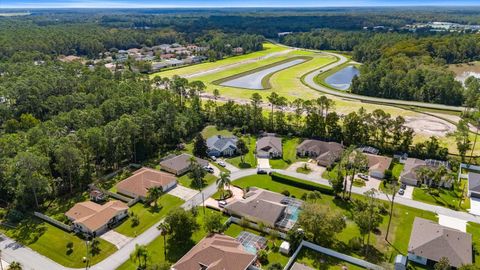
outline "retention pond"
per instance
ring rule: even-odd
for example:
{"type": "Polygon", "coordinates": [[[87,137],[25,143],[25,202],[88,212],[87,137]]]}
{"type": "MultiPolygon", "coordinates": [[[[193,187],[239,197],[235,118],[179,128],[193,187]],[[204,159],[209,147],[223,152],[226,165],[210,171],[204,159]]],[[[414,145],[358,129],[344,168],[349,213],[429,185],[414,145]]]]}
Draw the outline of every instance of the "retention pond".
{"type": "Polygon", "coordinates": [[[325,79],[325,83],[326,83],[332,87],[339,90],[347,90],[350,88],[352,81],[355,76],[359,76],[360,74],[359,70],[354,66],[348,66],[344,68],[331,75],[325,79]]]}
{"type": "Polygon", "coordinates": [[[267,84],[265,80],[270,75],[281,70],[300,64],[308,60],[306,59],[294,59],[294,60],[283,62],[277,65],[270,66],[266,68],[261,68],[257,71],[253,70],[253,72],[246,72],[244,75],[240,74],[235,76],[231,79],[221,82],[220,85],[223,86],[242,88],[257,90],[265,89],[267,84]]]}

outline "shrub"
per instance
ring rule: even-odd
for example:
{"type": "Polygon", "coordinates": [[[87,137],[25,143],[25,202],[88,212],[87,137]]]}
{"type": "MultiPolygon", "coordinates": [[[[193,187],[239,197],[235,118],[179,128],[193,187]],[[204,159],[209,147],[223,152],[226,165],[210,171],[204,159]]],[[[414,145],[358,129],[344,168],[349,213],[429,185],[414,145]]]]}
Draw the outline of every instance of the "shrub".
{"type": "Polygon", "coordinates": [[[282,270],[283,268],[281,264],[277,262],[278,263],[275,263],[271,265],[266,269],[268,270],[282,270]]]}
{"type": "Polygon", "coordinates": [[[258,259],[262,265],[264,265],[268,264],[268,255],[267,251],[262,249],[263,250],[259,250],[257,255],[258,259]]]}
{"type": "Polygon", "coordinates": [[[277,172],[272,172],[271,175],[272,180],[278,182],[297,187],[302,189],[313,190],[317,190],[323,193],[328,194],[333,194],[333,191],[331,187],[322,185],[315,183],[291,177],[276,173],[277,172]]]}
{"type": "Polygon", "coordinates": [[[17,210],[13,209],[12,208],[9,212],[8,210],[7,217],[8,221],[12,223],[17,223],[24,219],[24,214],[21,212],[17,210]]]}
{"type": "Polygon", "coordinates": [[[356,251],[361,250],[363,245],[362,240],[363,239],[359,237],[355,237],[351,239],[350,239],[348,243],[349,246],[352,250],[356,251]]]}
{"type": "Polygon", "coordinates": [[[280,193],[288,197],[289,195],[290,197],[290,192],[288,190],[284,190],[280,193]]]}
{"type": "Polygon", "coordinates": [[[438,189],[431,189],[429,192],[430,195],[437,197],[439,196],[440,192],[438,189]]]}
{"type": "Polygon", "coordinates": [[[131,227],[135,227],[139,225],[140,223],[140,221],[138,215],[136,215],[136,214],[132,212],[131,214],[130,212],[131,223],[131,227]]]}

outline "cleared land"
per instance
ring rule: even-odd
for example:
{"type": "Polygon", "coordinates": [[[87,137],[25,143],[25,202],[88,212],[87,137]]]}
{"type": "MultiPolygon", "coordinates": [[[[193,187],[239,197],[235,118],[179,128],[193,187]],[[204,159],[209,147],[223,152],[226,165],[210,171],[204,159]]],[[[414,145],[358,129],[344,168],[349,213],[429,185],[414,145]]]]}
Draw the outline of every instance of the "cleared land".
{"type": "MultiPolygon", "coordinates": [[[[194,80],[202,80],[207,86],[205,97],[213,97],[212,93],[214,89],[218,89],[222,97],[219,102],[232,99],[240,103],[247,103],[253,93],[260,93],[265,103],[267,96],[274,92],[292,101],[297,98],[308,99],[316,99],[324,94],[308,87],[302,83],[301,79],[305,74],[336,61],[335,57],[326,54],[308,51],[290,49],[276,45],[265,43],[265,50],[245,55],[225,59],[211,63],[205,63],[157,73],[151,76],[173,77],[173,75],[186,76],[194,80]],[[313,58],[303,63],[285,69],[272,74],[269,79],[271,88],[263,90],[244,89],[217,85],[214,82],[275,63],[300,56],[313,58]]],[[[325,95],[335,102],[335,112],[344,115],[363,107],[369,112],[380,109],[394,116],[402,116],[406,118],[408,126],[412,127],[416,134],[413,142],[425,141],[431,136],[439,136],[442,146],[449,148],[449,153],[457,153],[454,137],[447,137],[447,134],[455,130],[454,123],[458,122],[458,113],[447,111],[418,108],[414,110],[408,106],[391,106],[372,103],[329,95],[325,95]],[[430,114],[426,116],[423,112],[430,114]]],[[[351,64],[347,63],[331,70],[317,77],[327,76],[351,64]]],[[[480,156],[480,144],[477,144],[474,154],[480,156]]]]}
{"type": "Polygon", "coordinates": [[[449,65],[448,69],[454,72],[458,81],[464,82],[468,77],[473,76],[477,78],[480,78],[480,63],[478,60],[477,62],[473,62],[461,64],[455,64],[449,65]]]}

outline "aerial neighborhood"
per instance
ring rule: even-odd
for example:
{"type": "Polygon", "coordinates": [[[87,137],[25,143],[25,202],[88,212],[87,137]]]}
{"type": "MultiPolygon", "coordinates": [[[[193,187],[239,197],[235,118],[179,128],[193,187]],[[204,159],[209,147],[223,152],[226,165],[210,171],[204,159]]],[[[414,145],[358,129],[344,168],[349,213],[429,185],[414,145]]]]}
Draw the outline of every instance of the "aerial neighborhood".
{"type": "MultiPolygon", "coordinates": [[[[4,0],[11,6],[25,5],[34,9],[0,7],[0,270],[362,270],[480,270],[480,37],[478,30],[480,7],[435,7],[426,2],[407,7],[376,6],[316,8],[299,5],[295,8],[244,7],[236,0],[224,1],[225,8],[183,8],[184,2],[172,3],[170,8],[154,8],[151,1],[101,1],[109,8],[75,8],[101,5],[95,1],[55,1],[41,9],[43,1],[4,0]],[[243,8],[227,8],[231,3],[243,8]]],[[[209,3],[193,0],[188,3],[207,7],[209,3]]]]}

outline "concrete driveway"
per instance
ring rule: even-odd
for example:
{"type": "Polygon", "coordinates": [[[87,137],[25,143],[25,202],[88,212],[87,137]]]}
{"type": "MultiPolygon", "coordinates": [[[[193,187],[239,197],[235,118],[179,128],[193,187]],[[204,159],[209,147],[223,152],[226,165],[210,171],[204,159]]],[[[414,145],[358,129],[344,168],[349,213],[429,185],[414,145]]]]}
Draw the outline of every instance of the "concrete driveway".
{"type": "Polygon", "coordinates": [[[263,169],[270,169],[271,167],[269,161],[269,159],[265,158],[258,158],[257,161],[257,165],[258,163],[257,167],[263,169]]]}
{"type": "Polygon", "coordinates": [[[225,169],[226,169],[232,173],[235,172],[239,171],[240,169],[231,164],[226,161],[228,160],[223,160],[225,163],[226,164],[225,169]]]}
{"type": "Polygon", "coordinates": [[[198,193],[199,193],[197,190],[191,189],[178,184],[176,184],[178,185],[167,193],[178,198],[179,198],[185,201],[188,201],[198,193]]]}
{"type": "Polygon", "coordinates": [[[114,245],[119,249],[126,245],[129,242],[133,239],[124,235],[114,231],[115,230],[110,230],[99,237],[102,239],[113,244],[114,245]]]}
{"type": "Polygon", "coordinates": [[[318,165],[316,163],[310,162],[296,162],[292,164],[285,170],[292,172],[296,172],[298,168],[300,168],[307,164],[311,171],[308,175],[313,177],[317,177],[321,178],[323,173],[325,172],[326,168],[318,165]]]}
{"type": "Polygon", "coordinates": [[[1,264],[3,268],[1,269],[8,269],[9,265],[9,264],[2,259],[0,260],[0,264],[1,264]]]}
{"type": "Polygon", "coordinates": [[[466,233],[467,221],[460,219],[439,214],[439,224],[443,226],[458,230],[466,233]]]}
{"type": "Polygon", "coordinates": [[[480,217],[480,199],[478,198],[470,198],[470,208],[469,212],[474,215],[479,215],[480,217]]]}
{"type": "Polygon", "coordinates": [[[220,169],[211,163],[209,163],[209,165],[212,169],[213,167],[213,172],[212,174],[217,177],[219,177],[221,172],[220,169]]]}
{"type": "Polygon", "coordinates": [[[397,196],[398,196],[408,199],[412,199],[413,197],[413,192],[415,187],[407,185],[405,191],[403,195],[398,194],[397,196]]]}

